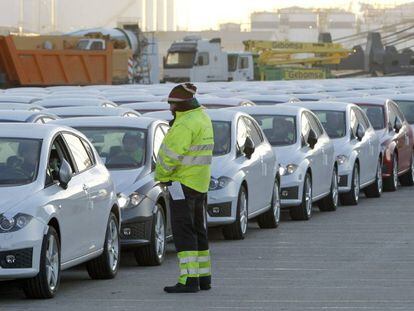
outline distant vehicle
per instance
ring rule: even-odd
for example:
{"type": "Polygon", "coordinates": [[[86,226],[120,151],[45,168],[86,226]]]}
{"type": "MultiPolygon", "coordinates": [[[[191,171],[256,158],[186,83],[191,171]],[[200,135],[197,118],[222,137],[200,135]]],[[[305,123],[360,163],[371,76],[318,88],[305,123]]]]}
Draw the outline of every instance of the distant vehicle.
{"type": "Polygon", "coordinates": [[[218,38],[207,40],[194,36],[187,36],[182,41],[174,42],[168,50],[168,54],[164,59],[164,82],[172,82],[176,83],[189,81],[198,82],[204,82],[236,80],[253,80],[253,58],[251,53],[244,52],[240,53],[228,53],[222,50],[221,44],[221,40],[218,38]]]}
{"type": "Polygon", "coordinates": [[[110,173],[116,189],[122,218],[121,233],[121,247],[133,249],[137,263],[143,265],[160,265],[164,259],[167,239],[171,238],[170,210],[168,193],[164,187],[154,180],[154,170],[158,152],[164,137],[169,128],[167,123],[155,119],[145,118],[96,117],[92,118],[82,118],[59,120],[54,123],[76,128],[87,136],[95,147],[110,173]]]}
{"type": "Polygon", "coordinates": [[[403,114],[407,121],[411,126],[414,131],[414,93],[410,94],[405,94],[387,95],[386,97],[390,99],[396,103],[403,114]]]}
{"type": "Polygon", "coordinates": [[[294,96],[301,101],[311,101],[328,100],[333,98],[333,96],[332,95],[323,93],[307,94],[300,94],[296,93],[294,96]]]}
{"type": "Polygon", "coordinates": [[[380,197],[382,192],[382,154],[379,139],[364,112],[357,106],[353,104],[347,103],[323,101],[318,102],[301,102],[293,104],[296,106],[301,106],[311,110],[319,119],[334,145],[335,151],[335,157],[338,164],[339,184],[340,200],[343,205],[358,205],[360,189],[363,189],[367,197],[380,197]]]}
{"type": "Polygon", "coordinates": [[[33,124],[0,124],[0,233],[1,239],[0,266],[0,280],[21,279],[24,291],[28,298],[52,298],[56,293],[60,284],[61,271],[85,262],[90,277],[94,279],[111,279],[117,274],[120,260],[119,229],[120,215],[113,183],[107,170],[89,141],[80,133],[67,127],[33,124]]]}
{"type": "Polygon", "coordinates": [[[43,110],[46,109],[40,106],[31,104],[11,103],[1,102],[0,105],[0,110],[20,110],[38,112],[43,110]]]}
{"type": "Polygon", "coordinates": [[[86,99],[78,98],[66,98],[58,98],[44,99],[36,102],[36,104],[45,108],[73,107],[97,106],[102,107],[118,107],[118,105],[108,100],[95,99],[85,98],[86,99]]]}
{"type": "Polygon", "coordinates": [[[245,95],[246,98],[252,101],[256,105],[270,105],[286,103],[290,103],[299,101],[300,100],[296,97],[292,95],[285,94],[281,94],[279,95],[245,95]]]}
{"type": "MultiPolygon", "coordinates": [[[[244,239],[247,231],[249,219],[257,218],[260,228],[276,228],[280,220],[280,178],[277,159],[271,147],[260,128],[254,119],[247,115],[230,109],[213,109],[207,111],[213,123],[215,145],[213,153],[212,174],[208,195],[207,218],[208,226],[222,226],[225,239],[244,239]]],[[[167,111],[160,111],[146,114],[157,118],[170,121],[173,115],[167,111]]]]}
{"type": "Polygon", "coordinates": [[[135,110],[137,112],[142,114],[150,112],[165,110],[169,110],[170,106],[167,102],[162,102],[156,101],[158,102],[145,102],[137,103],[123,104],[122,107],[123,108],[135,110]]]}
{"type": "Polygon", "coordinates": [[[246,99],[236,98],[225,98],[205,97],[201,97],[203,98],[198,98],[199,103],[203,106],[209,109],[215,109],[232,107],[243,106],[254,106],[255,104],[251,101],[246,99]]]}
{"type": "Polygon", "coordinates": [[[118,107],[110,107],[90,106],[80,107],[68,107],[54,108],[48,109],[45,111],[58,116],[61,118],[89,117],[108,116],[134,117],[139,117],[140,115],[139,113],[131,109],[122,108],[118,107]]]}
{"type": "Polygon", "coordinates": [[[115,95],[107,95],[106,98],[119,105],[142,102],[150,102],[161,101],[165,98],[164,97],[138,93],[136,94],[115,95]]]}
{"type": "Polygon", "coordinates": [[[58,119],[58,116],[44,111],[40,112],[29,111],[21,110],[0,110],[0,123],[39,123],[43,124],[58,119]]]}
{"type": "Polygon", "coordinates": [[[352,101],[363,109],[380,138],[384,155],[383,166],[384,190],[391,191],[397,190],[398,186],[398,180],[404,186],[410,186],[414,185],[414,154],[413,150],[414,138],[413,130],[396,103],[388,99],[371,97],[369,98],[357,98],[352,101]]]}
{"type": "Polygon", "coordinates": [[[0,105],[2,102],[9,103],[14,103],[29,104],[33,102],[41,99],[40,97],[25,95],[18,95],[12,94],[0,93],[0,105]]]}
{"type": "Polygon", "coordinates": [[[280,173],[281,177],[281,199],[282,207],[288,207],[293,220],[309,220],[312,215],[312,208],[313,202],[317,202],[321,211],[335,211],[338,204],[338,167],[334,154],[334,146],[317,117],[308,109],[294,106],[280,104],[282,105],[268,106],[242,107],[240,111],[250,114],[258,122],[281,163],[280,173]]]}

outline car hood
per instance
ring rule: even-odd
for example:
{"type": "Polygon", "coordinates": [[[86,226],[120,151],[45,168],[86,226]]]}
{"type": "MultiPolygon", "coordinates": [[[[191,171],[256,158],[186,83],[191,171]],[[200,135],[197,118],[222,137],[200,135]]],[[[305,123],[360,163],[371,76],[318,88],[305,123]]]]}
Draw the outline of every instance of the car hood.
{"type": "Polygon", "coordinates": [[[348,137],[341,137],[343,138],[339,138],[331,139],[331,140],[334,146],[335,159],[338,155],[344,155],[348,157],[350,152],[352,151],[352,148],[350,143],[348,137]]]}
{"type": "Polygon", "coordinates": [[[131,187],[134,186],[135,190],[131,191],[135,191],[139,186],[141,179],[139,181],[138,178],[142,174],[143,168],[138,168],[140,169],[128,170],[109,170],[110,174],[115,186],[116,193],[118,193],[123,192],[121,193],[129,192],[131,187]]]}
{"type": "MultiPolygon", "coordinates": [[[[226,154],[228,155],[218,156],[214,156],[212,161],[211,170],[211,176],[217,178],[222,176],[226,176],[226,173],[231,169],[232,165],[232,158],[231,154],[226,154]]],[[[232,176],[227,176],[230,177],[232,176]]]]}
{"type": "Polygon", "coordinates": [[[280,163],[280,165],[284,166],[291,163],[296,164],[300,162],[300,159],[303,155],[299,152],[300,148],[300,145],[296,144],[292,145],[284,146],[272,147],[272,148],[277,157],[278,163],[280,163]]]}
{"type": "Polygon", "coordinates": [[[15,207],[21,204],[26,200],[33,196],[34,192],[36,192],[36,188],[34,183],[28,185],[8,187],[0,187],[0,215],[15,207]]]}

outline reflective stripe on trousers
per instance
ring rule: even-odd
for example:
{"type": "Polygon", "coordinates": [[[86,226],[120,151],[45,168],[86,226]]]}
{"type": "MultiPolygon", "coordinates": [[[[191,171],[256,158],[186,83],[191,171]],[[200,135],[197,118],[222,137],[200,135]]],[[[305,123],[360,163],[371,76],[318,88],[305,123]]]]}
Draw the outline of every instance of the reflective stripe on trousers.
{"type": "Polygon", "coordinates": [[[180,268],[180,272],[179,283],[185,285],[188,277],[196,277],[211,276],[211,265],[210,254],[209,249],[205,251],[183,251],[178,253],[179,264],[180,268]]]}

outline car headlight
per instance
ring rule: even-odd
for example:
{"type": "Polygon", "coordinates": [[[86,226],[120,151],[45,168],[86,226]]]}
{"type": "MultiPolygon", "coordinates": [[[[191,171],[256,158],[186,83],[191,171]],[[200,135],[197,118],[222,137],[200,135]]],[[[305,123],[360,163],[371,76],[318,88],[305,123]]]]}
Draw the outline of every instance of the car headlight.
{"type": "Polygon", "coordinates": [[[9,218],[5,216],[0,216],[0,233],[13,232],[17,231],[23,228],[30,222],[33,217],[29,215],[21,213],[19,213],[13,217],[9,218]]]}
{"type": "Polygon", "coordinates": [[[339,164],[341,165],[346,163],[348,161],[348,157],[344,155],[338,155],[336,159],[338,163],[339,164]]]}
{"type": "Polygon", "coordinates": [[[209,191],[210,190],[217,190],[222,189],[228,185],[232,178],[224,177],[225,176],[217,178],[212,177],[210,181],[209,191]]]}
{"type": "Polygon", "coordinates": [[[137,206],[141,203],[144,198],[144,196],[140,194],[134,192],[129,196],[124,195],[126,194],[120,193],[118,195],[118,204],[121,209],[130,208],[136,207],[137,206]]]}
{"type": "Polygon", "coordinates": [[[282,176],[284,176],[292,174],[297,170],[298,166],[299,165],[293,164],[289,164],[284,167],[282,165],[279,169],[279,174],[282,176]]]}

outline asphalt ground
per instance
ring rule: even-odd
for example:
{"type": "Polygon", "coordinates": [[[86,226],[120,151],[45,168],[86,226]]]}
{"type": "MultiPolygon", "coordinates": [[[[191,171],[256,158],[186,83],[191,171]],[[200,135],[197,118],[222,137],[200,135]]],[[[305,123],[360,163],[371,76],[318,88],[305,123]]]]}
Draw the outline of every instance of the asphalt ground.
{"type": "Polygon", "coordinates": [[[0,310],[214,310],[375,310],[414,310],[414,188],[401,188],[397,193],[384,193],[381,199],[367,199],[362,196],[359,206],[341,207],[335,212],[321,213],[316,208],[313,218],[307,222],[293,222],[285,213],[277,230],[262,230],[254,223],[250,223],[247,238],[242,241],[224,241],[218,229],[211,230],[210,235],[213,265],[213,289],[207,292],[175,295],[163,293],[164,285],[176,284],[178,269],[173,246],[169,244],[167,258],[163,265],[158,267],[138,267],[131,254],[124,254],[120,271],[116,279],[107,281],[91,281],[82,266],[64,272],[58,294],[53,300],[26,300],[16,283],[0,282],[0,310]]]}

